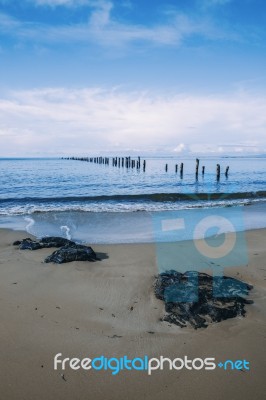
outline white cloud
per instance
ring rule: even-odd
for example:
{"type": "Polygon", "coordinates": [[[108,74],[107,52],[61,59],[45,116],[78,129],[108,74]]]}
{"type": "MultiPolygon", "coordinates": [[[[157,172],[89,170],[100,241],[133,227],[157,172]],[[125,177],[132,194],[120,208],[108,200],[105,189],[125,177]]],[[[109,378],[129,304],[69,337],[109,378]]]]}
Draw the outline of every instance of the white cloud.
{"type": "Polygon", "coordinates": [[[185,148],[186,150],[186,147],[184,143],[180,143],[177,147],[175,147],[173,151],[177,153],[181,153],[184,152],[185,148]]]}
{"type": "Polygon", "coordinates": [[[261,152],[266,151],[265,131],[266,127],[266,97],[231,94],[226,97],[214,96],[196,96],[185,94],[174,96],[156,96],[145,93],[125,93],[115,89],[109,91],[98,88],[90,88],[79,90],[60,88],[14,92],[7,97],[0,99],[0,140],[1,156],[16,154],[32,154],[36,153],[55,154],[89,153],[98,148],[110,150],[114,148],[147,150],[152,149],[165,149],[175,152],[189,151],[200,152],[235,152],[242,148],[244,152],[261,152]]]}
{"type": "Polygon", "coordinates": [[[0,12],[0,32],[4,32],[11,33],[13,29],[17,29],[21,26],[20,22],[6,14],[0,12]]]}
{"type": "Polygon", "coordinates": [[[72,6],[77,7],[83,5],[90,4],[90,1],[88,0],[26,0],[29,2],[34,4],[38,6],[49,6],[53,7],[62,6],[72,6]]]}
{"type": "MultiPolygon", "coordinates": [[[[140,41],[156,45],[166,45],[179,46],[188,38],[193,35],[197,35],[212,40],[220,39],[239,40],[236,34],[223,31],[214,25],[209,20],[205,20],[198,18],[193,18],[186,15],[177,13],[171,14],[171,18],[163,23],[159,23],[153,26],[138,25],[131,23],[123,23],[118,21],[112,17],[112,10],[114,6],[112,2],[106,0],[98,1],[88,0],[86,3],[91,7],[88,11],[88,22],[54,26],[45,24],[37,24],[33,22],[23,22],[4,14],[0,14],[0,31],[18,38],[35,42],[48,43],[90,43],[88,42],[97,43],[106,46],[121,46],[126,45],[132,42],[140,41]]],[[[35,2],[53,5],[64,3],[66,5],[75,4],[70,0],[35,0],[35,2]]],[[[76,5],[81,3],[86,4],[84,0],[80,0],[76,5]]]]}

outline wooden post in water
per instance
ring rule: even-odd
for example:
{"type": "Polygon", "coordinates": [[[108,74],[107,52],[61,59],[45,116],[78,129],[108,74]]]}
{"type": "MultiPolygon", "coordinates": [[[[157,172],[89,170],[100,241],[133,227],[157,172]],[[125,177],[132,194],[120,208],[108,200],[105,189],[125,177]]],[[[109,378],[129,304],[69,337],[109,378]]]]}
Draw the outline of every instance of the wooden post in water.
{"type": "Polygon", "coordinates": [[[175,167],[175,173],[179,172],[178,171],[178,164],[176,164],[175,167]]]}
{"type": "Polygon", "coordinates": [[[204,177],[205,171],[205,166],[202,166],[202,174],[204,177]]]}
{"type": "Polygon", "coordinates": [[[217,164],[216,171],[216,178],[218,182],[220,179],[220,164],[217,164]]]}
{"type": "Polygon", "coordinates": [[[226,169],[225,174],[226,178],[228,178],[229,166],[227,166],[226,169]]]}
{"type": "Polygon", "coordinates": [[[199,160],[197,157],[196,162],[196,172],[195,170],[196,174],[196,180],[198,180],[198,174],[199,164],[199,160]]]}
{"type": "Polygon", "coordinates": [[[182,180],[183,176],[183,165],[184,167],[183,161],[180,166],[180,177],[182,180]]]}
{"type": "Polygon", "coordinates": [[[143,163],[143,170],[145,173],[146,165],[146,160],[144,160],[143,163]]]}
{"type": "Polygon", "coordinates": [[[169,171],[168,170],[168,164],[166,164],[165,167],[165,172],[169,171]]]}

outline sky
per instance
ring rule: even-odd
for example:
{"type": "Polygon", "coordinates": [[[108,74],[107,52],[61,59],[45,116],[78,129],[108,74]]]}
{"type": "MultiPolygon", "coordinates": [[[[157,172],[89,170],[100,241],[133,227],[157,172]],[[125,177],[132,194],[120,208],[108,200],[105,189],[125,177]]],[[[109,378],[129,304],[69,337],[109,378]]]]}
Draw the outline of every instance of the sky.
{"type": "Polygon", "coordinates": [[[0,0],[0,157],[26,157],[79,155],[105,153],[124,153],[184,155],[252,155],[266,153],[266,0],[0,0]]]}

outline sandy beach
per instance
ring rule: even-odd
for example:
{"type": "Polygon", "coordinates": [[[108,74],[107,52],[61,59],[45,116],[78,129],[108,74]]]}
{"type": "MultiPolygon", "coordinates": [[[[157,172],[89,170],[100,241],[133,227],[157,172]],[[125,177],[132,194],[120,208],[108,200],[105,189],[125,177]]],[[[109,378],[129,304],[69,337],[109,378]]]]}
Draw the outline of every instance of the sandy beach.
{"type": "Polygon", "coordinates": [[[102,260],[94,263],[86,262],[75,262],[59,265],[43,263],[44,257],[51,253],[51,248],[34,251],[21,251],[12,245],[13,241],[28,237],[28,233],[1,229],[0,234],[0,311],[1,319],[0,336],[1,356],[0,377],[1,381],[0,400],[51,400],[55,399],[78,400],[98,399],[117,400],[202,399],[262,400],[266,390],[265,370],[266,346],[266,229],[246,232],[249,256],[248,268],[241,266],[228,270],[225,274],[255,285],[249,295],[255,304],[246,306],[247,313],[245,318],[237,318],[210,325],[207,329],[180,328],[159,320],[164,315],[164,304],[155,298],[153,291],[154,278],[157,272],[154,244],[93,245],[93,249],[101,255],[102,260]],[[212,371],[167,370],[155,371],[149,377],[146,371],[122,371],[114,376],[108,371],[75,371],[68,368],[63,372],[53,368],[54,355],[61,352],[64,357],[94,357],[102,355],[109,357],[141,357],[145,356],[154,357],[214,357],[218,360],[235,359],[247,359],[250,363],[250,371],[244,371],[216,369],[212,371]]]}

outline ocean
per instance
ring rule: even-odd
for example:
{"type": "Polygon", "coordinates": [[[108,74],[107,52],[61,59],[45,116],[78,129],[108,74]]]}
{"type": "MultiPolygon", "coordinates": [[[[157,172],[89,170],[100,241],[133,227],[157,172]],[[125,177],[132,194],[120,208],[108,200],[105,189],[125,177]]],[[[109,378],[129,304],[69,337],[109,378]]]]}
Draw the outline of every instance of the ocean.
{"type": "MultiPolygon", "coordinates": [[[[244,222],[243,229],[261,228],[266,226],[265,210],[266,200],[266,158],[262,157],[207,157],[200,159],[198,180],[195,175],[195,158],[174,156],[176,157],[146,157],[146,168],[143,172],[143,157],[140,168],[113,167],[111,159],[109,165],[81,161],[56,158],[0,159],[0,227],[25,230],[38,237],[52,235],[60,235],[83,242],[98,243],[153,242],[154,238],[154,219],[160,214],[167,216],[167,213],[186,213],[190,210],[229,209],[232,216],[234,207],[242,207],[244,211],[244,222]],[[218,182],[216,178],[216,163],[221,165],[221,176],[218,182]],[[183,177],[180,176],[180,163],[184,164],[183,177]],[[230,167],[228,177],[225,176],[226,165],[230,167]],[[201,173],[203,164],[205,168],[205,175],[201,173]],[[178,163],[178,173],[174,170],[178,163]],[[164,170],[167,163],[168,171],[164,170]]],[[[137,160],[137,156],[131,158],[137,160]]]]}

